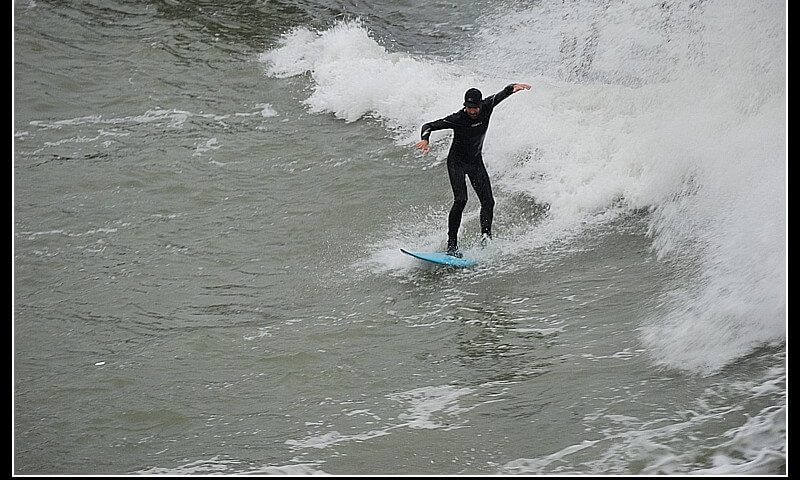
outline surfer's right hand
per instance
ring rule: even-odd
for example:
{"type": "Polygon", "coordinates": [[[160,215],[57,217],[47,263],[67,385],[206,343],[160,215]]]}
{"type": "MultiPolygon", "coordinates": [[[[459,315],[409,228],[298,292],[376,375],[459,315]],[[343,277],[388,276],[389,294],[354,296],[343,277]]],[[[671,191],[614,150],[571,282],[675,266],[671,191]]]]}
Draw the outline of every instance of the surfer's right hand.
{"type": "Polygon", "coordinates": [[[421,150],[423,154],[427,154],[430,151],[429,142],[428,140],[422,140],[416,144],[416,148],[420,149],[421,150]]]}

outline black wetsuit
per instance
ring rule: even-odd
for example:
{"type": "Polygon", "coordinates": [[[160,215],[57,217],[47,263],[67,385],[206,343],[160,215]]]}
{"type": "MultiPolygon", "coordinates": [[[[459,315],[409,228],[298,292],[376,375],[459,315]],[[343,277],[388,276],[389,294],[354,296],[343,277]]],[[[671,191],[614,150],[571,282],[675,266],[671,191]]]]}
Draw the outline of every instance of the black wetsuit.
{"type": "Polygon", "coordinates": [[[448,173],[454,196],[454,201],[448,217],[448,250],[455,250],[457,246],[457,237],[463,211],[467,202],[467,188],[464,176],[468,176],[481,204],[480,218],[481,232],[491,236],[494,202],[490,181],[482,157],[482,149],[491,114],[495,106],[513,93],[514,84],[510,84],[501,91],[482,100],[478,117],[474,119],[470,118],[464,109],[438,120],[422,125],[421,136],[423,140],[429,140],[430,132],[445,129],[453,129],[454,135],[447,160],[448,173]]]}

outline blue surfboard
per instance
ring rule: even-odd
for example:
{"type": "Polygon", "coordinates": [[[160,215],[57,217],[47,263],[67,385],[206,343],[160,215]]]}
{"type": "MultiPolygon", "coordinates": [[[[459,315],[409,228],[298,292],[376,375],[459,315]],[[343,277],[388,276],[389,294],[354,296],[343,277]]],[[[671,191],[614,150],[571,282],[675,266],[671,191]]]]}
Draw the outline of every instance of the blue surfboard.
{"type": "Polygon", "coordinates": [[[475,266],[478,262],[475,260],[467,258],[458,258],[445,253],[433,252],[434,253],[426,252],[415,252],[406,250],[401,248],[401,252],[416,258],[422,260],[436,264],[460,268],[467,268],[475,266]]]}

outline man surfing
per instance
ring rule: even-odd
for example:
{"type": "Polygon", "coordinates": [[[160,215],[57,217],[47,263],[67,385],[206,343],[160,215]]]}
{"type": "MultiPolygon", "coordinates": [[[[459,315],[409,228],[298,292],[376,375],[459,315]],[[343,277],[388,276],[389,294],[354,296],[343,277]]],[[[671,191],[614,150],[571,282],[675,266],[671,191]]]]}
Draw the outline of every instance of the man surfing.
{"type": "Polygon", "coordinates": [[[521,90],[531,90],[531,85],[523,83],[515,83],[507,86],[497,94],[484,98],[478,88],[471,88],[465,92],[464,108],[446,117],[423,125],[421,131],[422,140],[415,145],[424,155],[430,151],[429,142],[430,132],[449,128],[455,131],[447,159],[447,167],[450,181],[454,196],[454,201],[448,217],[448,233],[447,254],[461,258],[457,237],[461,222],[462,214],[467,202],[467,188],[465,178],[468,176],[480,202],[481,245],[485,246],[491,238],[494,202],[490,181],[482,157],[482,148],[490,117],[495,106],[511,95],[521,90]]]}

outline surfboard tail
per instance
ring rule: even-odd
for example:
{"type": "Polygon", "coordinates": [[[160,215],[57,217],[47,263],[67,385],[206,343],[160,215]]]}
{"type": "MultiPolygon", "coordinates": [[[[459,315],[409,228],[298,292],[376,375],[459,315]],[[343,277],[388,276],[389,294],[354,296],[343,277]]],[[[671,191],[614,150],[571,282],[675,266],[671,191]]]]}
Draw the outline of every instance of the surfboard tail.
{"type": "Polygon", "coordinates": [[[449,255],[445,253],[437,252],[419,252],[406,250],[401,247],[400,251],[415,258],[435,264],[460,268],[467,268],[475,266],[478,262],[476,260],[464,257],[465,258],[460,258],[449,255]]]}

